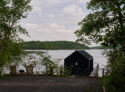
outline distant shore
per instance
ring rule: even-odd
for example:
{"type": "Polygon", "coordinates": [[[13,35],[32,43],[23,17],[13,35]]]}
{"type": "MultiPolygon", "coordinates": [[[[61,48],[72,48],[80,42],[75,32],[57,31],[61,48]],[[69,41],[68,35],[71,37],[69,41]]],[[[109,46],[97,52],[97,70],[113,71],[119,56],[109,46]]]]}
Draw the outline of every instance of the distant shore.
{"type": "Polygon", "coordinates": [[[29,41],[27,42],[21,43],[21,45],[22,49],[27,50],[78,50],[93,49],[109,49],[109,47],[95,46],[97,47],[90,47],[84,44],[74,42],[68,41],[29,41]]]}

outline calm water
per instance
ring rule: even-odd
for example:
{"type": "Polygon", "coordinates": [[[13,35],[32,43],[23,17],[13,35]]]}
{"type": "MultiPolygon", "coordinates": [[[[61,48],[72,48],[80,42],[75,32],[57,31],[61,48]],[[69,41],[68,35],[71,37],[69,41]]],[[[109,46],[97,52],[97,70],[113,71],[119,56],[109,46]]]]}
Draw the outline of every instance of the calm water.
{"type": "MultiPolygon", "coordinates": [[[[64,64],[64,59],[69,56],[69,55],[75,51],[76,50],[33,50],[36,51],[40,51],[44,52],[42,51],[46,52],[50,55],[53,60],[60,60],[60,64],[64,64]]],[[[92,55],[94,59],[94,64],[96,64],[94,65],[99,64],[101,69],[102,68],[107,64],[107,59],[105,55],[103,55],[101,54],[105,51],[101,49],[92,49],[90,50],[84,50],[87,52],[92,55]]]]}
{"type": "MultiPolygon", "coordinates": [[[[76,50],[27,50],[30,51],[35,51],[42,52],[40,51],[44,52],[43,51],[48,53],[51,57],[53,61],[59,61],[59,64],[64,64],[64,59],[76,50]]],[[[107,60],[106,56],[105,56],[101,54],[105,51],[101,49],[93,49],[89,50],[84,50],[86,51],[93,56],[94,60],[94,68],[98,63],[100,68],[99,74],[101,77],[102,67],[103,69],[106,64],[107,64],[107,60]]],[[[34,71],[41,71],[41,68],[35,68],[34,71]]],[[[25,71],[25,68],[21,66],[20,65],[19,69],[24,69],[25,71]]]]}
{"type": "MultiPolygon", "coordinates": [[[[94,50],[84,50],[86,51],[93,56],[94,60],[94,64],[96,64],[94,65],[99,64],[101,69],[102,68],[107,64],[107,61],[106,56],[102,55],[102,54],[104,50],[98,50],[92,49],[94,50]]],[[[56,59],[61,59],[61,62],[59,63],[64,64],[64,59],[72,53],[75,51],[73,50],[50,50],[48,51],[47,51],[50,56],[51,56],[53,60],[56,59]]]]}
{"type": "MultiPolygon", "coordinates": [[[[99,74],[101,77],[102,73],[102,67],[103,69],[106,64],[107,66],[107,60],[106,56],[105,56],[101,54],[105,51],[102,49],[92,49],[88,50],[84,50],[86,51],[93,56],[94,60],[94,68],[98,63],[100,68],[99,74]]],[[[55,60],[59,61],[58,60],[60,61],[59,64],[64,64],[64,59],[76,50],[33,50],[36,51],[43,51],[48,53],[51,57],[53,61],[57,61],[55,60]]]]}

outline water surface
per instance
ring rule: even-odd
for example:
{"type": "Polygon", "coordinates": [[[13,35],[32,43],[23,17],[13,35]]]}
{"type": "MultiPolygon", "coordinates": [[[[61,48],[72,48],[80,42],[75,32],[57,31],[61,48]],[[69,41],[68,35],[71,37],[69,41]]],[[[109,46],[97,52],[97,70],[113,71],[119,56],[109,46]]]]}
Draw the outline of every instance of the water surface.
{"type": "MultiPolygon", "coordinates": [[[[76,50],[26,50],[28,51],[43,52],[47,52],[48,54],[49,55],[50,55],[52,60],[55,61],[59,61],[60,66],[61,64],[64,65],[64,59],[69,56],[69,55],[75,51],[76,50]]],[[[94,60],[94,69],[96,65],[99,64],[99,68],[100,66],[99,70],[99,74],[101,77],[102,73],[102,69],[107,65],[107,60],[106,56],[105,56],[101,54],[105,51],[102,49],[91,49],[87,50],[84,50],[93,56],[94,60]]],[[[41,73],[43,73],[40,71],[43,71],[43,66],[38,66],[34,68],[34,72],[38,71],[36,72],[41,73]]],[[[17,70],[17,73],[20,69],[24,69],[25,71],[25,68],[21,65],[20,65],[17,70]]],[[[7,71],[6,69],[6,73],[7,73],[11,72],[9,70],[7,71]]]]}

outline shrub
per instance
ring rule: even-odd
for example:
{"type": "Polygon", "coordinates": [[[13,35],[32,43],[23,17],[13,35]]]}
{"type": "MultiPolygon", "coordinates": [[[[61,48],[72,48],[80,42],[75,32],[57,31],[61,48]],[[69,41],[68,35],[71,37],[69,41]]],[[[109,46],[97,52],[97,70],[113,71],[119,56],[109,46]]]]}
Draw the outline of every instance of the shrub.
{"type": "Polygon", "coordinates": [[[108,58],[109,62],[107,67],[107,71],[105,79],[105,84],[107,92],[125,92],[125,53],[121,52],[123,51],[116,50],[112,50],[114,51],[110,51],[106,54],[110,57],[108,58]]]}

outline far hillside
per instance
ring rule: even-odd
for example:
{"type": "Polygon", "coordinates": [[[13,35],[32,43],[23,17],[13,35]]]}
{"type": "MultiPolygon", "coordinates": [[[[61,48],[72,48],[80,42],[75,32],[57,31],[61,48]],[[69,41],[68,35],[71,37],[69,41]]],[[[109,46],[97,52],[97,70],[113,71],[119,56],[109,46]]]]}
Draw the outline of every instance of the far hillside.
{"type": "Polygon", "coordinates": [[[36,49],[47,50],[54,50],[58,49],[62,50],[61,49],[63,50],[66,49],[64,50],[69,49],[86,49],[90,48],[86,46],[86,45],[74,42],[66,41],[42,41],[44,42],[38,41],[30,41],[22,43],[22,48],[25,49],[38,50],[36,49]]]}
{"type": "Polygon", "coordinates": [[[111,47],[105,47],[101,46],[97,46],[95,47],[88,47],[91,49],[111,49],[111,47]]]}

